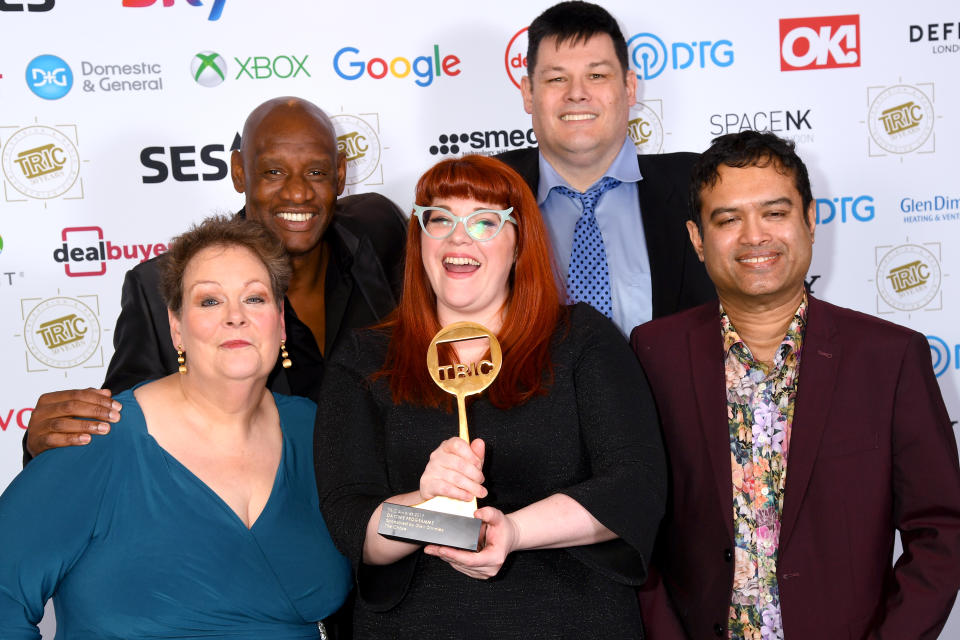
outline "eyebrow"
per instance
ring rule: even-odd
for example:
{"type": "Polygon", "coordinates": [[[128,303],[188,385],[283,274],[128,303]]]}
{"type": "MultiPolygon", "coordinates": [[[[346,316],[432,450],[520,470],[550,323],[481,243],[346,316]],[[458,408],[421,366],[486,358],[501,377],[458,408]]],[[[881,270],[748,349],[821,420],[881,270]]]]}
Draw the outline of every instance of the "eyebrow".
{"type": "MultiPolygon", "coordinates": [[[[472,212],[483,211],[502,211],[509,207],[501,209],[486,207],[477,207],[472,210],[472,212]]],[[[427,208],[442,208],[448,211],[452,214],[453,213],[449,205],[440,203],[442,204],[434,204],[427,208]]]]}
{"type": "MultiPolygon", "coordinates": [[[[551,66],[542,67],[539,73],[560,72],[568,72],[568,67],[561,65],[553,65],[551,66]]],[[[613,61],[602,60],[588,63],[587,67],[591,69],[603,66],[613,67],[613,61]]]]}
{"type": "MultiPolygon", "coordinates": [[[[220,287],[224,286],[219,281],[207,280],[201,280],[193,283],[189,288],[191,290],[195,288],[200,285],[214,285],[220,287]]],[[[254,278],[243,283],[243,286],[246,287],[250,285],[255,283],[260,284],[265,284],[262,280],[258,278],[254,278]]]]}
{"type": "MultiPolygon", "coordinates": [[[[792,206],[794,201],[788,197],[782,197],[771,200],[760,202],[759,205],[762,208],[766,208],[785,205],[792,206]]],[[[710,218],[712,219],[719,215],[739,211],[742,207],[719,207],[714,209],[710,213],[710,218]]]]}

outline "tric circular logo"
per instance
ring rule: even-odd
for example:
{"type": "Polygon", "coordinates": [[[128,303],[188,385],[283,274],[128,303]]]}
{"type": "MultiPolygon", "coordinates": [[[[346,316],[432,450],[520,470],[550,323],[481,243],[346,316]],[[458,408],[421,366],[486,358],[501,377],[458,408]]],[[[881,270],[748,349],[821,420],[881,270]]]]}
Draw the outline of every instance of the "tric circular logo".
{"type": "Polygon", "coordinates": [[[507,74],[511,81],[518,89],[521,88],[521,78],[528,74],[526,53],[527,55],[528,41],[527,34],[528,28],[524,27],[512,37],[507,46],[505,54],[505,63],[507,74]]]}
{"type": "Polygon", "coordinates": [[[28,351],[39,361],[51,367],[64,369],[74,367],[87,361],[98,349],[101,339],[101,327],[96,314],[85,304],[77,299],[64,297],[55,297],[43,301],[31,310],[26,319],[24,327],[24,337],[28,351]]]}
{"type": "Polygon", "coordinates": [[[877,95],[870,105],[867,118],[869,131],[874,141],[886,151],[899,154],[909,153],[922,147],[932,133],[935,119],[932,101],[918,88],[907,85],[896,85],[888,88],[877,95]]]}
{"type": "Polygon", "coordinates": [[[640,33],[630,38],[627,45],[631,63],[640,80],[649,80],[655,78],[663,72],[667,63],[667,48],[663,41],[655,35],[650,33],[640,33]]]}
{"type": "Polygon", "coordinates": [[[202,86],[210,88],[215,87],[221,84],[225,81],[228,70],[227,64],[223,57],[218,53],[211,51],[203,51],[195,55],[191,61],[191,75],[196,83],[202,86]]]}
{"type": "Polygon", "coordinates": [[[73,74],[68,64],[60,57],[49,54],[45,54],[35,57],[26,67],[26,82],[31,91],[39,97],[48,100],[60,99],[69,92],[73,84],[73,74]]]}
{"type": "Polygon", "coordinates": [[[628,123],[628,133],[636,148],[638,153],[645,154],[657,154],[662,150],[664,135],[663,127],[660,118],[653,109],[639,101],[632,109],[631,117],[628,123]]]}
{"type": "Polygon", "coordinates": [[[884,301],[893,308],[903,311],[913,311],[924,307],[934,300],[940,290],[942,277],[939,261],[933,253],[923,246],[911,244],[905,244],[892,249],[885,254],[878,264],[876,276],[876,283],[878,291],[884,301]]]}
{"type": "Polygon", "coordinates": [[[346,184],[351,185],[361,183],[372,175],[379,165],[381,156],[381,145],[376,131],[364,120],[356,116],[345,114],[341,114],[331,117],[337,135],[336,140],[339,153],[345,156],[347,167],[346,184]]]}
{"type": "Polygon", "coordinates": [[[7,141],[2,150],[2,165],[4,173],[11,184],[17,191],[29,197],[39,199],[51,199],[62,195],[71,189],[78,177],[80,164],[78,151],[73,142],[58,130],[47,126],[37,125],[17,130],[7,141]]]}

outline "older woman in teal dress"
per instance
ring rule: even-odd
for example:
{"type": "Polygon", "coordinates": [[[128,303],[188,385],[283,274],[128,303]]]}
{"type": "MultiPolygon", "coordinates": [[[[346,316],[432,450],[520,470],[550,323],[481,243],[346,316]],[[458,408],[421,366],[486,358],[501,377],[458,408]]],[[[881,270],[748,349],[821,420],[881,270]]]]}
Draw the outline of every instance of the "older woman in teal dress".
{"type": "Polygon", "coordinates": [[[284,341],[282,302],[290,270],[280,242],[253,222],[214,217],[177,239],[165,259],[164,296],[169,307],[172,343],[184,359],[180,372],[117,395],[125,411],[109,434],[84,446],[52,450],[38,457],[16,478],[0,499],[0,638],[35,638],[46,600],[54,598],[59,638],[318,638],[322,630],[318,622],[340,608],[350,588],[349,564],[334,548],[318,506],[312,461],[312,430],[315,405],[309,400],[270,393],[264,385],[284,341]]]}

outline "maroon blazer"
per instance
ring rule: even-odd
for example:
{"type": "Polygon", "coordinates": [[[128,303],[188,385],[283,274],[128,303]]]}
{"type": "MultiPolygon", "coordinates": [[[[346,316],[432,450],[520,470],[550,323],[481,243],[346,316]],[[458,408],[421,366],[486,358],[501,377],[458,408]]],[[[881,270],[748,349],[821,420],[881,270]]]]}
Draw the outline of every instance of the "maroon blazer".
{"type": "MultiPolygon", "coordinates": [[[[937,637],[949,614],[960,584],[960,474],[956,442],[932,367],[928,343],[921,334],[876,318],[810,298],[802,351],[784,499],[777,573],[785,638],[914,640],[937,637]],[[900,532],[904,553],[893,566],[895,532],[900,532]]],[[[633,329],[632,343],[650,381],[660,413],[672,484],[649,579],[640,596],[648,638],[725,638],[734,572],[732,486],[722,341],[716,301],[633,329]]]]}

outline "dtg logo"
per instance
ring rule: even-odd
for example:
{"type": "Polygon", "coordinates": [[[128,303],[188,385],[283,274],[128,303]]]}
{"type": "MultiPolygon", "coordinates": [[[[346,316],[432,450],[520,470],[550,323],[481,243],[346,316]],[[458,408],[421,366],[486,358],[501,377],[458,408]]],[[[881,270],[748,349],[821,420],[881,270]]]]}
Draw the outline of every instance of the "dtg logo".
{"type": "Polygon", "coordinates": [[[346,61],[342,60],[348,55],[355,56],[360,53],[358,48],[348,46],[340,49],[335,55],[333,61],[334,70],[344,80],[357,80],[366,72],[371,78],[382,79],[388,74],[398,78],[405,78],[412,72],[418,79],[414,81],[418,86],[425,87],[429,86],[435,77],[460,75],[461,71],[457,66],[462,61],[455,55],[449,54],[441,57],[439,45],[434,44],[432,57],[427,55],[416,57],[412,62],[404,57],[396,57],[388,62],[383,58],[373,57],[366,63],[361,60],[346,61]]]}
{"type": "Polygon", "coordinates": [[[204,87],[214,87],[219,85],[226,79],[227,65],[225,61],[221,55],[215,52],[209,51],[204,51],[196,54],[191,62],[191,74],[195,82],[204,87]]]}
{"type": "MultiPolygon", "coordinates": [[[[932,335],[926,335],[930,349],[933,367],[936,377],[940,377],[950,369],[951,365],[951,349],[947,342],[938,336],[932,335]]],[[[953,345],[953,354],[954,368],[960,368],[960,344],[953,345]]]]}
{"type": "Polygon", "coordinates": [[[667,67],[668,61],[672,62],[672,68],[676,70],[686,69],[696,61],[700,68],[705,68],[709,62],[718,67],[728,67],[734,63],[734,54],[730,40],[679,42],[672,43],[669,49],[662,39],[652,33],[640,33],[630,38],[627,43],[631,63],[640,80],[651,80],[661,75],[667,67]]]}
{"type": "Polygon", "coordinates": [[[46,54],[35,57],[28,65],[26,71],[26,81],[28,86],[35,95],[48,100],[54,100],[64,97],[70,90],[73,83],[73,74],[68,64],[62,59],[54,55],[46,54]]]}
{"type": "MultiPolygon", "coordinates": [[[[226,0],[213,0],[211,11],[207,20],[216,21],[221,17],[226,0]]],[[[148,7],[155,4],[156,0],[122,0],[122,7],[136,8],[141,7],[148,7]]],[[[186,0],[190,6],[199,7],[203,5],[202,0],[186,0]]],[[[173,6],[175,0],[163,0],[162,5],[165,7],[173,6]]]]}
{"type": "Polygon", "coordinates": [[[818,69],[860,66],[859,29],[859,14],[838,16],[784,19],[780,19],[780,39],[781,71],[818,69]]]}
{"type": "Polygon", "coordinates": [[[833,222],[846,223],[849,215],[854,221],[866,222],[875,219],[875,208],[873,196],[861,195],[857,197],[848,196],[829,198],[816,198],[816,221],[819,226],[833,222]]]}

